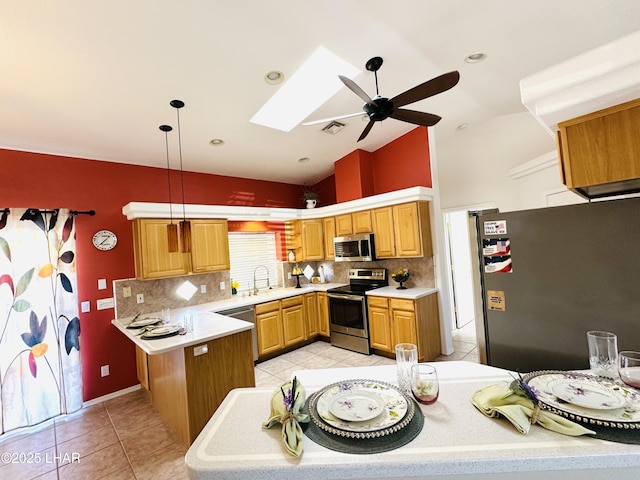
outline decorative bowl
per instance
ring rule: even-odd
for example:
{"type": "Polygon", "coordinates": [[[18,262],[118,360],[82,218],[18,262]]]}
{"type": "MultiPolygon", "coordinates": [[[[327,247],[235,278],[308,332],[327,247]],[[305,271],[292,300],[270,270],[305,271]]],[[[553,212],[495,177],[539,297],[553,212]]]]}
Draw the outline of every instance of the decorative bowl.
{"type": "Polygon", "coordinates": [[[409,270],[405,269],[404,270],[400,270],[396,272],[392,273],[391,277],[397,282],[401,284],[400,285],[397,289],[406,289],[407,287],[403,286],[404,282],[406,282],[410,275],[409,274],[409,270]]]}

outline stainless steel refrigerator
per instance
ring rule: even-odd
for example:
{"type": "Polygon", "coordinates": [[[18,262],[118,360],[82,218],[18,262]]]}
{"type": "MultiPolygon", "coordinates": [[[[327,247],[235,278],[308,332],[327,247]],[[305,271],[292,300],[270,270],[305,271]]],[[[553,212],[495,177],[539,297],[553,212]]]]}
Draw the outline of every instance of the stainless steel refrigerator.
{"type": "Polygon", "coordinates": [[[606,330],[617,334],[619,350],[640,350],[640,197],[540,209],[502,213],[476,213],[475,218],[477,236],[483,318],[478,330],[484,333],[484,345],[488,365],[524,372],[547,369],[589,369],[586,332],[590,330],[606,330]]]}

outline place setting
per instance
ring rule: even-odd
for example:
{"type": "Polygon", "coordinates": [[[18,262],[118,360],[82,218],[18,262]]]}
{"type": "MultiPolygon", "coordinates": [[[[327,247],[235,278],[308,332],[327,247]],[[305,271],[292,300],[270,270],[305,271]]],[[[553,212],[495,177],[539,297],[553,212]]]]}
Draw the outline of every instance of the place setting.
{"type": "Polygon", "coordinates": [[[180,324],[170,324],[170,309],[163,309],[159,317],[154,316],[144,317],[140,317],[140,314],[136,314],[131,322],[126,325],[126,329],[138,330],[135,335],[144,340],[153,340],[166,338],[178,335],[184,335],[193,329],[193,318],[191,314],[185,314],[181,319],[180,324]]]}
{"type": "MultiPolygon", "coordinates": [[[[371,454],[384,452],[404,446],[417,437],[424,425],[424,415],[419,404],[430,405],[438,399],[439,385],[435,368],[428,364],[417,363],[417,347],[413,344],[397,344],[396,349],[398,385],[371,379],[351,379],[330,384],[316,391],[303,401],[292,401],[292,384],[295,396],[305,391],[296,379],[283,385],[281,394],[276,390],[272,397],[272,411],[280,411],[278,419],[282,419],[284,448],[298,457],[302,452],[302,437],[285,434],[285,430],[291,431],[290,422],[295,419],[300,432],[314,442],[331,450],[355,454],[371,454]],[[287,414],[280,404],[292,406],[287,414]],[[297,445],[291,446],[291,440],[297,445]]],[[[275,424],[272,420],[262,425],[268,429],[275,424]]]]}
{"type": "Polygon", "coordinates": [[[522,433],[528,433],[530,425],[536,424],[565,435],[586,435],[601,439],[623,443],[640,444],[640,352],[624,351],[617,353],[617,336],[611,332],[589,331],[587,335],[589,354],[590,372],[551,370],[536,371],[520,376],[507,387],[503,385],[491,385],[473,393],[472,402],[481,412],[490,417],[504,416],[522,433]]]}

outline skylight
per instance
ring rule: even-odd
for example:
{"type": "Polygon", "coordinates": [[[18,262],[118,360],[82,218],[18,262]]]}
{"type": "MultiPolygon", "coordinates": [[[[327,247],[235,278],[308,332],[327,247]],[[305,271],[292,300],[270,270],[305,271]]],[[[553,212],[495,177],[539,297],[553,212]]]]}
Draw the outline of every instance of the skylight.
{"type": "Polygon", "coordinates": [[[303,64],[278,90],[269,100],[250,120],[253,123],[288,132],[323,104],[343,87],[343,83],[339,80],[338,74],[353,79],[362,71],[355,67],[323,47],[319,47],[303,64]]]}

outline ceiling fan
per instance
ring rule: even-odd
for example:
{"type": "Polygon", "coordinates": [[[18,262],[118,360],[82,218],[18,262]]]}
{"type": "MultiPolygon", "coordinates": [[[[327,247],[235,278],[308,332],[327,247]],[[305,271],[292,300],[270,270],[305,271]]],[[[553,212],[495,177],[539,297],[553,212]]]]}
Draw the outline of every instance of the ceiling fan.
{"type": "MultiPolygon", "coordinates": [[[[404,92],[390,99],[379,95],[377,73],[383,62],[382,57],[373,57],[365,65],[367,70],[375,73],[376,95],[372,100],[353,80],[343,76],[338,76],[342,82],[365,102],[363,110],[369,118],[369,122],[358,139],[359,142],[368,135],[376,121],[382,121],[388,118],[392,118],[414,124],[425,126],[433,126],[441,120],[440,116],[433,114],[406,109],[400,107],[422,100],[450,89],[458,83],[460,76],[458,71],[449,72],[427,81],[404,92]]],[[[301,125],[312,125],[362,115],[362,112],[304,123],[301,125]]]]}

